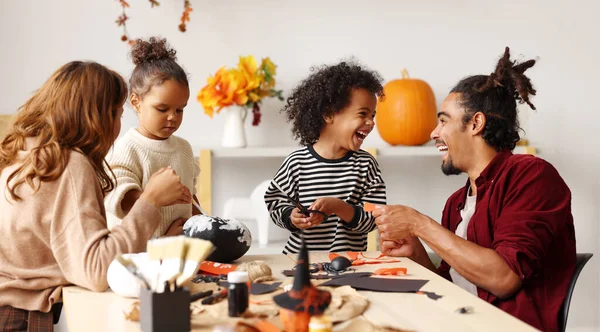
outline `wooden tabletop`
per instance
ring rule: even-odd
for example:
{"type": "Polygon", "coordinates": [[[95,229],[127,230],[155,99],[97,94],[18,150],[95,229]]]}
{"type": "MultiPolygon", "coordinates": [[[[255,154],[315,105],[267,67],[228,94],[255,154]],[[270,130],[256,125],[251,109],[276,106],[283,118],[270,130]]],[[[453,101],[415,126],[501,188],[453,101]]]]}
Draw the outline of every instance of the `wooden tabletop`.
{"type": "MultiPolygon", "coordinates": [[[[482,300],[407,258],[401,258],[401,262],[395,263],[357,266],[357,272],[372,271],[385,267],[405,267],[408,271],[407,279],[424,279],[430,281],[420,290],[435,293],[443,297],[437,300],[433,300],[422,294],[404,293],[388,293],[360,291],[372,302],[363,315],[368,320],[379,325],[389,326],[401,329],[419,331],[536,331],[534,328],[482,300]],[[471,306],[475,312],[468,314],[456,313],[457,308],[471,306]]],[[[139,324],[125,320],[123,312],[136,300],[123,298],[109,291],[102,293],[96,293],[75,286],[65,288],[63,292],[64,310],[69,331],[140,331],[139,324]]],[[[294,264],[292,260],[284,255],[250,255],[242,257],[239,262],[259,260],[265,261],[271,268],[275,277],[282,280],[286,279],[279,271],[292,268],[294,264]]],[[[329,262],[327,253],[311,253],[310,262],[329,262]]],[[[373,252],[365,255],[376,257],[378,253],[373,252]]]]}

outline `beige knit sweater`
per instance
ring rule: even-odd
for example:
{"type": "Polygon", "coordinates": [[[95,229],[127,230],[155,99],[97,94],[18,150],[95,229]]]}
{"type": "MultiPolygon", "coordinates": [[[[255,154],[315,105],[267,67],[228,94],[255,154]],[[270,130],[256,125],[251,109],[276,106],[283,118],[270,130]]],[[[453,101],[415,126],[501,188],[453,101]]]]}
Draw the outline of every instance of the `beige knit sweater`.
{"type": "MultiPolygon", "coordinates": [[[[138,200],[120,227],[113,228],[112,232],[107,229],[102,191],[91,164],[83,154],[72,150],[66,169],[56,181],[42,183],[39,191],[35,195],[27,183],[18,187],[17,194],[24,198],[20,201],[12,201],[7,191],[6,179],[20,164],[16,164],[3,169],[0,173],[0,278],[0,306],[10,306],[27,310],[50,311],[52,305],[60,300],[63,286],[74,284],[96,291],[105,291],[108,287],[106,276],[108,267],[117,254],[143,252],[147,242],[160,222],[161,217],[158,208],[142,199],[138,200]]],[[[21,160],[27,155],[27,151],[21,151],[17,160],[21,160]]],[[[28,149],[33,143],[30,139],[28,149]]]]}
{"type": "MultiPolygon", "coordinates": [[[[200,170],[193,155],[192,148],[186,140],[176,136],[171,136],[165,140],[156,140],[145,137],[132,127],[117,141],[113,149],[107,156],[107,160],[117,179],[117,187],[105,197],[105,205],[107,212],[109,229],[121,224],[121,220],[125,215],[121,207],[121,203],[126,193],[131,190],[143,190],[151,176],[161,168],[171,166],[181,178],[181,182],[186,185],[192,194],[196,195],[196,180],[200,170]]],[[[178,204],[161,208],[162,220],[153,237],[159,237],[165,234],[172,222],[179,218],[188,218],[192,216],[192,204],[178,204]]]]}

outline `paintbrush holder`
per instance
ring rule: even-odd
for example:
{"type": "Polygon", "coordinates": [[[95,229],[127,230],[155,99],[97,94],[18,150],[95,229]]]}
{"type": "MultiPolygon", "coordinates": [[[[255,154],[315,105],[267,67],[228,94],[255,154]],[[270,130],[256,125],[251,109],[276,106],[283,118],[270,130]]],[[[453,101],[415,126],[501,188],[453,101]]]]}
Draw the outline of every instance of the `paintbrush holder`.
{"type": "Polygon", "coordinates": [[[190,292],[187,290],[178,290],[173,292],[155,293],[148,289],[142,287],[140,291],[140,318],[141,328],[143,332],[184,331],[191,331],[190,319],[190,292]]]}

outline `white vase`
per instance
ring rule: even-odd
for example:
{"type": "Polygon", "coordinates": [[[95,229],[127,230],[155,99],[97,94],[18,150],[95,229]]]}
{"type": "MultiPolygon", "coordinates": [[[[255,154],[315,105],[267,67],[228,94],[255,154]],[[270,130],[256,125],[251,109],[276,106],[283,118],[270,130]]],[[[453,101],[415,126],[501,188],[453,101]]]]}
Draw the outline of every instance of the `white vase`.
{"type": "Polygon", "coordinates": [[[230,148],[241,148],[246,147],[246,140],[244,123],[246,118],[247,111],[244,107],[232,106],[223,109],[225,116],[225,123],[222,135],[222,146],[230,148]]]}

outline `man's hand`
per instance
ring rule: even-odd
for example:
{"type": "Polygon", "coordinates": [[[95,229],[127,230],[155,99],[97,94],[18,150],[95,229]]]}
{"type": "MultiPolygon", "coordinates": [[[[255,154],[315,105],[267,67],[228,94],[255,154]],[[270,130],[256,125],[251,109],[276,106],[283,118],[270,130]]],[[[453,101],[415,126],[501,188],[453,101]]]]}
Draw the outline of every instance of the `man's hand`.
{"type": "Polygon", "coordinates": [[[388,240],[381,238],[380,241],[381,252],[387,256],[400,257],[413,257],[415,250],[414,246],[419,241],[418,238],[411,238],[395,240],[388,240]]]}
{"type": "Polygon", "coordinates": [[[379,206],[378,204],[372,214],[376,219],[375,221],[378,227],[381,237],[393,241],[397,241],[407,239],[415,236],[415,230],[419,227],[423,225],[424,218],[428,218],[417,211],[409,207],[400,205],[379,206]]]}

